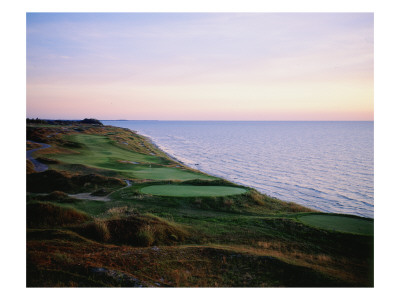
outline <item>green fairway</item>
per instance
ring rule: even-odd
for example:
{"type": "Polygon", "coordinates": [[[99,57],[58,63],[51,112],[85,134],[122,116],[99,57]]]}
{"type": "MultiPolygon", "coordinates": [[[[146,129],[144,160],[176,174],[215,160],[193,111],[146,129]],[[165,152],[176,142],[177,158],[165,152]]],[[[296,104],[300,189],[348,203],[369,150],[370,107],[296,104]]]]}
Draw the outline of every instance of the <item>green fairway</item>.
{"type": "Polygon", "coordinates": [[[374,229],[374,225],[373,220],[359,218],[355,217],[347,216],[342,216],[313,214],[300,217],[299,220],[308,225],[319,227],[325,229],[351,233],[369,235],[373,235],[374,229]]]}
{"type": "Polygon", "coordinates": [[[204,179],[213,179],[213,177],[176,168],[164,167],[161,165],[166,165],[170,163],[166,159],[152,155],[147,155],[127,150],[119,147],[107,137],[95,135],[78,134],[69,136],[68,140],[72,142],[78,143],[83,147],[77,148],[70,148],[80,153],[70,154],[49,154],[45,157],[58,160],[64,163],[71,164],[80,164],[92,167],[115,171],[127,178],[134,178],[160,180],[181,180],[204,179]],[[125,163],[122,161],[131,161],[139,164],[133,164],[125,163]]]}
{"type": "Polygon", "coordinates": [[[241,194],[245,193],[246,189],[234,187],[226,186],[205,186],[183,185],[155,185],[151,186],[145,187],[141,189],[142,193],[155,195],[166,196],[186,197],[207,196],[223,196],[241,194]]]}
{"type": "MultiPolygon", "coordinates": [[[[108,162],[115,160],[115,161],[120,160],[132,161],[144,163],[155,163],[162,164],[164,161],[160,158],[156,156],[152,156],[134,152],[117,147],[114,142],[109,139],[108,137],[95,135],[78,134],[74,135],[70,135],[68,138],[69,141],[78,143],[82,145],[82,148],[74,148],[73,150],[80,152],[76,154],[53,154],[48,156],[64,162],[74,164],[85,164],[96,167],[101,167],[108,162]]],[[[124,164],[120,165],[124,167],[124,164]]]]}
{"type": "Polygon", "coordinates": [[[197,179],[208,180],[215,179],[209,176],[198,173],[189,172],[174,168],[156,167],[151,167],[147,166],[145,167],[137,167],[137,170],[133,171],[136,178],[144,179],[163,180],[183,180],[181,181],[197,179]]]}

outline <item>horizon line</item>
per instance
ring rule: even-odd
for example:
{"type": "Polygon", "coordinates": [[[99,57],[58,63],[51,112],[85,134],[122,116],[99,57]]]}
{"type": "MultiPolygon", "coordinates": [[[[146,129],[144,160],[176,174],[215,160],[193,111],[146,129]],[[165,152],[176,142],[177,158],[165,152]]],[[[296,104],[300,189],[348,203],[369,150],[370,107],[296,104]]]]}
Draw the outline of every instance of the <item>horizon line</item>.
{"type": "Polygon", "coordinates": [[[166,120],[150,119],[99,119],[97,120],[104,121],[181,121],[186,122],[191,121],[195,121],[202,122],[200,121],[209,122],[371,122],[375,120],[188,120],[178,120],[170,119],[166,120]]]}
{"type": "MultiPolygon", "coordinates": [[[[108,119],[92,118],[101,121],[156,121],[161,122],[165,121],[184,122],[374,122],[374,120],[219,120],[215,119],[203,120],[189,120],[191,119],[183,120],[169,119],[165,120],[153,119],[108,119]]],[[[38,119],[55,121],[59,120],[60,121],[79,121],[85,118],[72,119],[62,118],[64,119],[59,118],[55,119],[51,118],[38,118],[38,119]]],[[[25,117],[31,119],[35,119],[37,118],[31,117],[25,117]]],[[[89,118],[90,119],[93,117],[89,118]]]]}

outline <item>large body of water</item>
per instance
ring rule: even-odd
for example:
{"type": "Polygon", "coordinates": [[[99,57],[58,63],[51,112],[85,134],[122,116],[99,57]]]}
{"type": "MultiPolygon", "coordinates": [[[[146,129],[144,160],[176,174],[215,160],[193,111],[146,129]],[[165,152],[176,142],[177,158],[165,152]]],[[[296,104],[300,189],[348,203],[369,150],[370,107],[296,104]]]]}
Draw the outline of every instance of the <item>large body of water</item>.
{"type": "Polygon", "coordinates": [[[149,137],[163,150],[189,166],[219,177],[254,188],[265,194],[287,201],[295,202],[305,206],[327,212],[351,214],[367,217],[373,217],[374,211],[374,122],[275,122],[197,121],[103,121],[104,124],[127,128],[149,137]]]}

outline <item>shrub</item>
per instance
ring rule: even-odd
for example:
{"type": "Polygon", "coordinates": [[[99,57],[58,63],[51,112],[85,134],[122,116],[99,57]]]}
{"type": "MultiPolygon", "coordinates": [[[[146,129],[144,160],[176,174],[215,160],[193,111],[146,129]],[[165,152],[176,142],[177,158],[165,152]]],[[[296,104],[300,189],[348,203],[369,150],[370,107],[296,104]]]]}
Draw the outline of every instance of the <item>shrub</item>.
{"type": "Polygon", "coordinates": [[[29,201],[39,201],[43,202],[70,203],[74,203],[82,201],[78,199],[69,197],[66,193],[59,191],[54,191],[54,192],[44,195],[27,195],[28,202],[29,201]]]}
{"type": "Polygon", "coordinates": [[[88,238],[101,242],[107,241],[111,243],[122,244],[144,247],[155,245],[172,245],[183,241],[187,237],[188,233],[178,225],[174,223],[152,215],[144,215],[133,214],[126,216],[114,215],[111,219],[103,220],[96,220],[76,228],[80,234],[88,238]]]}
{"type": "Polygon", "coordinates": [[[265,196],[253,190],[251,190],[250,193],[250,197],[254,203],[261,206],[265,206],[265,196]]]}
{"type": "Polygon", "coordinates": [[[120,216],[118,217],[125,216],[134,215],[138,215],[138,212],[136,208],[128,207],[129,206],[125,206],[121,207],[113,207],[107,210],[107,213],[115,217],[120,216]]]}
{"type": "Polygon", "coordinates": [[[103,125],[99,120],[92,118],[85,118],[85,119],[80,121],[80,123],[87,124],[102,125],[103,125]]]}
{"type": "Polygon", "coordinates": [[[137,241],[139,245],[146,246],[152,246],[155,240],[154,236],[155,228],[154,228],[149,225],[147,225],[141,228],[140,228],[137,234],[137,241]]]}
{"type": "Polygon", "coordinates": [[[59,164],[60,162],[56,160],[48,158],[42,157],[37,158],[38,161],[43,163],[46,164],[59,164]]]}
{"type": "Polygon", "coordinates": [[[62,226],[82,223],[90,219],[88,215],[83,212],[77,210],[72,208],[59,206],[52,203],[44,202],[37,202],[33,203],[27,203],[27,226],[32,228],[36,227],[57,226],[62,226]]]}
{"type": "Polygon", "coordinates": [[[47,193],[55,191],[70,192],[81,192],[93,190],[100,186],[104,188],[114,188],[123,187],[126,185],[124,181],[117,178],[103,176],[95,174],[83,175],[76,175],[72,176],[65,172],[60,172],[53,170],[48,170],[44,172],[28,174],[27,177],[27,191],[37,193],[47,193]]]}
{"type": "Polygon", "coordinates": [[[104,220],[96,219],[92,222],[84,224],[81,230],[81,234],[82,233],[87,237],[94,240],[101,242],[106,242],[110,240],[111,236],[107,226],[107,224],[104,220]]]}
{"type": "Polygon", "coordinates": [[[224,206],[228,208],[231,208],[234,203],[235,202],[231,199],[225,199],[223,202],[224,206]]]}

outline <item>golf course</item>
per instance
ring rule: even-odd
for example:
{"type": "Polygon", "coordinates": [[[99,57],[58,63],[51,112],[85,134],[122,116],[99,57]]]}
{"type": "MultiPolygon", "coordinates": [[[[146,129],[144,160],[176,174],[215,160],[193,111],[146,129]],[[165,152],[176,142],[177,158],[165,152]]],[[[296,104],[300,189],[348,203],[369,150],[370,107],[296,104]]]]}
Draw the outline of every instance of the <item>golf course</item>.
{"type": "Polygon", "coordinates": [[[246,189],[234,187],[224,186],[204,186],[182,185],[155,185],[142,188],[141,192],[145,194],[149,194],[163,196],[189,197],[204,196],[226,196],[231,195],[242,194],[246,192],[246,189]]]}
{"type": "Polygon", "coordinates": [[[153,155],[148,155],[131,151],[118,147],[117,144],[105,136],[80,134],[70,136],[65,140],[71,143],[70,149],[74,150],[79,147],[75,154],[50,154],[45,156],[51,159],[55,159],[66,164],[80,164],[117,172],[123,176],[128,178],[133,177],[142,179],[169,180],[212,179],[212,177],[203,174],[190,172],[168,166],[171,162],[164,158],[153,155]],[[137,164],[127,163],[125,161],[135,162],[137,164]]]}
{"type": "Polygon", "coordinates": [[[341,215],[329,215],[315,214],[311,215],[304,215],[298,219],[308,225],[314,226],[318,228],[323,228],[329,230],[340,231],[349,233],[369,235],[373,235],[373,221],[369,219],[352,218],[351,216],[341,215]]]}
{"type": "Polygon", "coordinates": [[[341,214],[324,213],[290,202],[286,202],[260,193],[254,189],[227,181],[190,168],[168,156],[146,138],[131,130],[95,123],[35,121],[27,123],[27,187],[27,286],[32,287],[239,287],[373,287],[374,258],[373,254],[374,224],[373,219],[341,214]],[[45,164],[47,168],[37,169],[31,160],[45,164]],[[40,148],[43,143],[49,147],[40,148]]]}

